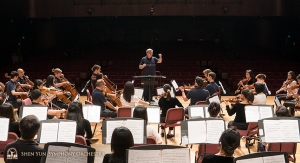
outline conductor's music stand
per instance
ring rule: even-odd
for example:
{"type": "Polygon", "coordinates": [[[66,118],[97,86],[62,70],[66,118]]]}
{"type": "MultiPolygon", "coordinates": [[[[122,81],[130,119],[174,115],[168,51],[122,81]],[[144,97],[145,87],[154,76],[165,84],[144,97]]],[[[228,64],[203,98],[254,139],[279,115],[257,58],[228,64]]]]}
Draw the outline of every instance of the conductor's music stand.
{"type": "Polygon", "coordinates": [[[158,81],[153,80],[156,78],[167,78],[164,76],[158,75],[160,76],[152,75],[142,75],[140,76],[133,76],[133,78],[141,78],[142,83],[144,83],[144,85],[148,85],[148,90],[149,88],[148,94],[149,95],[148,98],[149,96],[148,100],[150,105],[152,99],[151,97],[151,93],[150,89],[152,84],[153,86],[158,84],[158,81]]]}

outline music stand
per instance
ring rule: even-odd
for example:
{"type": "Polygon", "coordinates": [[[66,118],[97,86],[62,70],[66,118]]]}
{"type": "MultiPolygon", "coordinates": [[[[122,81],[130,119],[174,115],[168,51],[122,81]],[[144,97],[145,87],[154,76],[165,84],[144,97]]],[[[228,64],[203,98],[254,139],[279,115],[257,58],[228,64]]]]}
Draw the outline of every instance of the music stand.
{"type": "Polygon", "coordinates": [[[142,75],[140,76],[133,76],[133,78],[141,78],[143,84],[144,82],[144,85],[148,85],[148,90],[149,88],[148,94],[149,96],[148,97],[149,99],[148,100],[150,105],[152,99],[151,96],[150,90],[151,86],[157,85],[158,83],[158,81],[153,80],[156,78],[166,78],[166,76],[164,76],[158,75],[160,76],[154,75],[142,75]]]}

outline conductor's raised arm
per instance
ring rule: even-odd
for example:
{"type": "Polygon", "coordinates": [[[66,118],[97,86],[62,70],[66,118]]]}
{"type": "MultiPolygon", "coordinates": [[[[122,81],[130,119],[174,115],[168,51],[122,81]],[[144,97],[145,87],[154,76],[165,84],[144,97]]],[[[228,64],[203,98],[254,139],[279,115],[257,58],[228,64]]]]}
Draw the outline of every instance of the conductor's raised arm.
{"type": "Polygon", "coordinates": [[[162,54],[158,54],[159,56],[158,62],[156,63],[162,63],[162,54]]]}

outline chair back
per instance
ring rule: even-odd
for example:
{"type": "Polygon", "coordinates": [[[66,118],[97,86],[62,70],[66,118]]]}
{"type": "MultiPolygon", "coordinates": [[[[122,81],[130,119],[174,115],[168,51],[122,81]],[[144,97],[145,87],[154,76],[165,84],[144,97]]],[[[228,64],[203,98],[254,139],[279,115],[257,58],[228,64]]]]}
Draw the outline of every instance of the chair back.
{"type": "Polygon", "coordinates": [[[76,135],[75,142],[77,144],[88,145],[86,144],[86,140],[83,136],[79,135],[76,135]]]}
{"type": "Polygon", "coordinates": [[[180,121],[183,121],[184,119],[184,109],[182,108],[171,108],[167,110],[165,121],[166,124],[173,123],[180,121]]]}
{"type": "Polygon", "coordinates": [[[267,151],[282,152],[287,152],[289,154],[295,154],[296,152],[297,147],[297,143],[269,143],[267,146],[267,151]]]}
{"type": "Polygon", "coordinates": [[[26,105],[31,105],[32,104],[32,100],[31,102],[30,98],[25,98],[27,99],[22,100],[22,104],[23,106],[26,105]]]}
{"type": "Polygon", "coordinates": [[[118,110],[118,117],[131,117],[131,107],[120,107],[118,110]]]}
{"type": "Polygon", "coordinates": [[[210,103],[206,100],[202,101],[198,101],[194,104],[197,105],[199,105],[208,104],[210,103]]]}
{"type": "Polygon", "coordinates": [[[88,101],[92,101],[92,97],[90,91],[87,89],[86,88],[87,98],[88,101]]]}
{"type": "Polygon", "coordinates": [[[248,122],[247,135],[248,136],[252,136],[258,133],[258,122],[250,122],[249,124],[248,122]]]}
{"type": "Polygon", "coordinates": [[[148,136],[147,139],[147,144],[157,144],[156,139],[154,137],[150,136],[148,136]]]}
{"type": "Polygon", "coordinates": [[[8,132],[8,139],[5,141],[0,141],[0,157],[2,157],[3,159],[4,154],[4,150],[7,144],[11,143],[12,142],[13,142],[18,139],[18,135],[16,133],[12,132],[8,132]]]}
{"type": "Polygon", "coordinates": [[[220,150],[220,145],[218,144],[199,144],[198,149],[198,151],[196,153],[196,163],[201,163],[203,158],[205,155],[214,154],[218,153],[220,150]]]}

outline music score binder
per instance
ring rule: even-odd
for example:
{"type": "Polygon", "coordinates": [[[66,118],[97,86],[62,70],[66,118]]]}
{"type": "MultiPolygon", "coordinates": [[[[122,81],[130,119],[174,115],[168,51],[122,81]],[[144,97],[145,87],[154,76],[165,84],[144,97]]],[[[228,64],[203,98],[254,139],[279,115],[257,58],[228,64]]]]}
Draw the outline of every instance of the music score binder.
{"type": "Polygon", "coordinates": [[[300,133],[299,129],[300,123],[300,119],[296,118],[288,117],[275,117],[273,118],[269,118],[263,119],[258,121],[258,125],[261,142],[272,143],[283,143],[287,142],[292,143],[296,143],[300,142],[299,133],[300,133]]]}
{"type": "Polygon", "coordinates": [[[51,142],[53,143],[46,143],[44,147],[44,151],[45,155],[42,156],[41,159],[40,163],[52,163],[56,162],[73,163],[94,163],[94,159],[97,154],[95,149],[91,147],[79,144],[71,143],[51,142]]]}
{"type": "Polygon", "coordinates": [[[176,92],[180,91],[179,90],[179,87],[177,83],[173,78],[170,82],[171,82],[171,84],[176,92]]]}
{"type": "MultiPolygon", "coordinates": [[[[144,106],[147,107],[148,123],[151,124],[156,124],[160,123],[160,107],[156,106],[144,106]]],[[[135,108],[133,108],[135,107],[131,108],[131,117],[133,117],[133,113],[135,108]]]]}
{"type": "Polygon", "coordinates": [[[47,115],[48,107],[46,106],[35,104],[33,105],[29,105],[21,106],[20,108],[19,115],[19,119],[18,119],[19,121],[23,118],[28,115],[35,115],[40,121],[45,120],[47,120],[47,115]]]}
{"type": "Polygon", "coordinates": [[[0,141],[7,141],[8,137],[9,125],[10,120],[9,118],[1,117],[0,118],[0,126],[1,130],[0,135],[0,141]]]}
{"type": "Polygon", "coordinates": [[[110,144],[111,142],[111,137],[114,130],[116,128],[123,126],[128,128],[131,132],[133,136],[135,145],[136,144],[145,144],[147,136],[146,135],[146,125],[144,120],[140,118],[109,118],[111,119],[106,119],[106,120],[102,122],[102,143],[105,144],[110,144]]]}
{"type": "Polygon", "coordinates": [[[89,122],[99,123],[100,122],[101,106],[95,105],[83,105],[83,115],[85,119],[89,120],[89,122]]]}
{"type": "Polygon", "coordinates": [[[285,152],[264,152],[260,153],[254,153],[238,157],[234,158],[234,159],[233,163],[274,163],[287,163],[289,162],[288,158],[288,154],[285,152]]]}
{"type": "Polygon", "coordinates": [[[208,112],[208,105],[191,105],[193,106],[189,106],[188,109],[189,118],[191,119],[196,118],[209,118],[210,116],[208,112]]]}
{"type": "Polygon", "coordinates": [[[144,89],[143,88],[135,87],[134,89],[134,93],[139,99],[143,99],[143,93],[144,89]]]}
{"type": "Polygon", "coordinates": [[[219,139],[221,135],[226,128],[225,122],[223,119],[209,118],[198,118],[196,119],[190,119],[181,122],[181,132],[182,144],[217,144],[219,143],[219,139]]]}
{"type": "Polygon", "coordinates": [[[246,120],[247,124],[249,122],[258,122],[258,120],[262,120],[261,119],[274,117],[274,114],[273,105],[246,105],[245,108],[245,112],[246,120]]]}
{"type": "Polygon", "coordinates": [[[151,162],[162,163],[178,162],[183,163],[190,163],[190,149],[185,147],[180,146],[166,145],[144,145],[146,146],[142,146],[132,147],[127,150],[127,163],[147,163],[151,162]]]}
{"type": "Polygon", "coordinates": [[[39,122],[41,122],[41,126],[39,131],[38,133],[37,140],[39,143],[58,142],[62,142],[75,143],[76,131],[76,125],[77,125],[76,121],[60,119],[56,120],[44,120],[39,122]]]}

